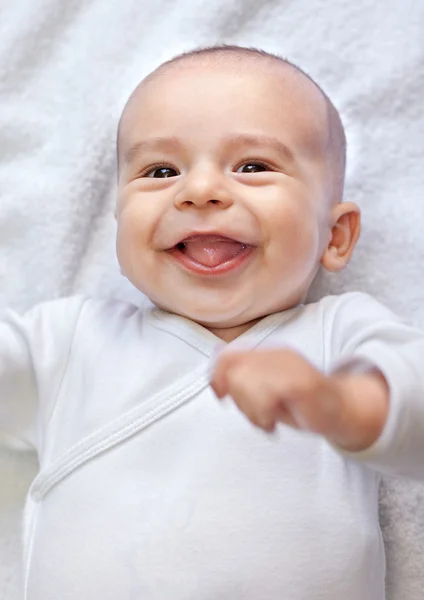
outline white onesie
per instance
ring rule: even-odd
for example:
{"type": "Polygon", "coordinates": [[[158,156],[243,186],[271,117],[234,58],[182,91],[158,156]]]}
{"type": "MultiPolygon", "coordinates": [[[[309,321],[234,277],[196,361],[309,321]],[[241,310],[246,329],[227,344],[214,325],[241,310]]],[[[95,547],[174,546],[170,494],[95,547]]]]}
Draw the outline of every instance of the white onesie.
{"type": "Polygon", "coordinates": [[[370,361],[383,371],[391,390],[389,419],[379,440],[367,451],[353,454],[341,453],[320,437],[281,426],[274,435],[254,428],[230,401],[218,402],[208,385],[209,366],[219,339],[190,320],[155,309],[144,311],[126,303],[75,298],[40,305],[22,318],[10,313],[0,324],[0,427],[36,447],[41,468],[29,491],[25,515],[24,540],[25,600],[323,600],[384,600],[384,550],[378,519],[379,472],[424,478],[424,334],[405,325],[368,295],[352,293],[270,315],[233,342],[248,347],[287,346],[297,350],[318,367],[327,372],[339,361],[353,356],[370,361]]]}

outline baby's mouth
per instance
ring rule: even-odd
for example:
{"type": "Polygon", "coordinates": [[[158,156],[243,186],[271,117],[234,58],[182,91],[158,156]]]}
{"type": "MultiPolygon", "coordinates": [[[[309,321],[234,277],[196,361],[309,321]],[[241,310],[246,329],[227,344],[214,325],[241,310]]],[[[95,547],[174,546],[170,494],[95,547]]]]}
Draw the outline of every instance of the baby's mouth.
{"type": "Polygon", "coordinates": [[[214,268],[233,260],[251,246],[224,236],[214,235],[194,235],[188,237],[181,241],[173,248],[173,252],[182,254],[190,260],[195,262],[204,267],[210,268],[214,268]]]}

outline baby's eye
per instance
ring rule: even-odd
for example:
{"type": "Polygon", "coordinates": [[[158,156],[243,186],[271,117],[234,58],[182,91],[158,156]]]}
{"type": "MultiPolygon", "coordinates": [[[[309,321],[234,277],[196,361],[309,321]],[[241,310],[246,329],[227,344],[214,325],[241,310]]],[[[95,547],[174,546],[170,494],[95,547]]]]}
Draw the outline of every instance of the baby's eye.
{"type": "Polygon", "coordinates": [[[145,172],[144,177],[155,178],[166,178],[178,176],[178,172],[174,169],[170,167],[162,166],[164,167],[157,167],[152,169],[146,173],[145,172]]]}
{"type": "Polygon", "coordinates": [[[236,171],[238,173],[255,173],[269,170],[271,169],[265,165],[261,163],[251,162],[250,163],[246,163],[240,166],[236,171]]]}

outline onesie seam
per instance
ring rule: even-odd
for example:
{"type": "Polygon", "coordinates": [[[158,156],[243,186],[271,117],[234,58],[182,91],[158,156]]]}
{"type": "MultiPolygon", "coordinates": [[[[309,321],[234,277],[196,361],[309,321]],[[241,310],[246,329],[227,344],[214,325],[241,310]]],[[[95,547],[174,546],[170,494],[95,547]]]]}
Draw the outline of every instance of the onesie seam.
{"type": "MultiPolygon", "coordinates": [[[[31,383],[34,387],[35,391],[37,405],[39,405],[41,400],[40,387],[35,366],[34,355],[32,348],[30,337],[27,333],[23,331],[23,327],[21,322],[17,322],[18,316],[10,310],[6,310],[2,316],[9,316],[14,331],[18,333],[23,343],[28,354],[28,361],[30,369],[31,383]]],[[[3,432],[20,441],[24,441],[28,445],[37,449],[37,444],[34,446],[26,440],[24,440],[14,433],[12,433],[7,430],[1,429],[3,432]]],[[[35,431],[34,433],[36,441],[37,439],[37,421],[35,421],[35,431]]]]}
{"type": "Polygon", "coordinates": [[[37,451],[37,446],[31,443],[22,436],[12,433],[7,430],[0,427],[0,433],[3,433],[6,437],[6,441],[8,437],[11,440],[15,440],[20,443],[27,448],[23,448],[19,450],[20,452],[25,453],[23,452],[37,451]]]}
{"type": "Polygon", "coordinates": [[[111,421],[79,441],[71,447],[37,475],[30,487],[29,494],[36,503],[41,502],[53,487],[85,463],[108,450],[120,444],[161,419],[168,414],[187,402],[209,385],[209,381],[206,370],[202,367],[193,373],[182,378],[169,388],[164,389],[148,398],[144,404],[129,410],[118,418],[111,421]]]}
{"type": "Polygon", "coordinates": [[[39,505],[35,504],[33,507],[34,514],[33,515],[33,519],[31,523],[31,528],[28,543],[28,552],[25,558],[26,558],[24,566],[24,600],[28,600],[28,594],[29,578],[32,559],[33,554],[33,550],[35,538],[35,533],[38,519],[39,511],[39,505]]]}
{"type": "Polygon", "coordinates": [[[147,320],[157,329],[173,334],[180,340],[187,343],[191,346],[198,350],[207,357],[210,357],[213,351],[212,340],[210,345],[205,341],[200,341],[194,333],[185,331],[185,329],[175,322],[170,323],[166,323],[165,319],[159,314],[151,312],[147,316],[147,320]]]}
{"type": "MultiPolygon", "coordinates": [[[[221,344],[232,347],[236,347],[238,342],[247,347],[254,348],[266,340],[277,328],[286,323],[293,318],[304,305],[301,304],[285,311],[282,311],[265,317],[267,323],[259,323],[233,341],[227,344],[221,341],[221,344]],[[258,328],[259,324],[262,327],[258,328]]],[[[207,341],[204,341],[197,337],[195,332],[188,332],[178,323],[174,322],[168,323],[161,313],[150,312],[147,317],[153,327],[165,331],[174,335],[179,339],[190,345],[209,358],[213,356],[214,346],[209,345],[207,341]]],[[[220,340],[217,339],[215,346],[220,344],[220,340]]]]}
{"type": "MultiPolygon", "coordinates": [[[[322,322],[322,344],[324,373],[328,373],[331,366],[330,362],[333,353],[328,350],[333,346],[332,339],[333,329],[334,323],[338,313],[342,307],[343,304],[349,303],[349,301],[354,301],[355,297],[363,295],[363,293],[355,291],[353,292],[347,292],[339,296],[327,296],[327,298],[332,298],[336,300],[336,302],[328,307],[323,307],[322,322]],[[330,327],[328,335],[327,333],[328,311],[333,308],[333,317],[330,327]]],[[[340,348],[342,353],[344,349],[340,348]]]]}

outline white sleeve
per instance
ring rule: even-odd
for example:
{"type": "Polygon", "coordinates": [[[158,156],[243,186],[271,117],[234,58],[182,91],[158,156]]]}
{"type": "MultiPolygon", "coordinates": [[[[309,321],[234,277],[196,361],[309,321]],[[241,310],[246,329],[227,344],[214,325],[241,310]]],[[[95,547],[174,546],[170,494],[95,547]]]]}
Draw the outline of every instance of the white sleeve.
{"type": "Polygon", "coordinates": [[[0,431],[36,448],[40,446],[43,425],[48,422],[62,380],[81,308],[84,302],[83,298],[73,298],[41,304],[22,316],[12,312],[7,312],[0,321],[0,431]]]}
{"type": "Polygon", "coordinates": [[[351,358],[354,369],[358,359],[371,364],[380,370],[387,380],[390,392],[390,402],[388,419],[380,436],[372,446],[361,452],[343,452],[343,454],[366,464],[384,474],[406,476],[424,480],[424,332],[407,325],[388,309],[366,294],[352,293],[343,296],[330,307],[325,318],[324,330],[326,338],[325,347],[328,351],[327,367],[331,368],[351,358]]]}

